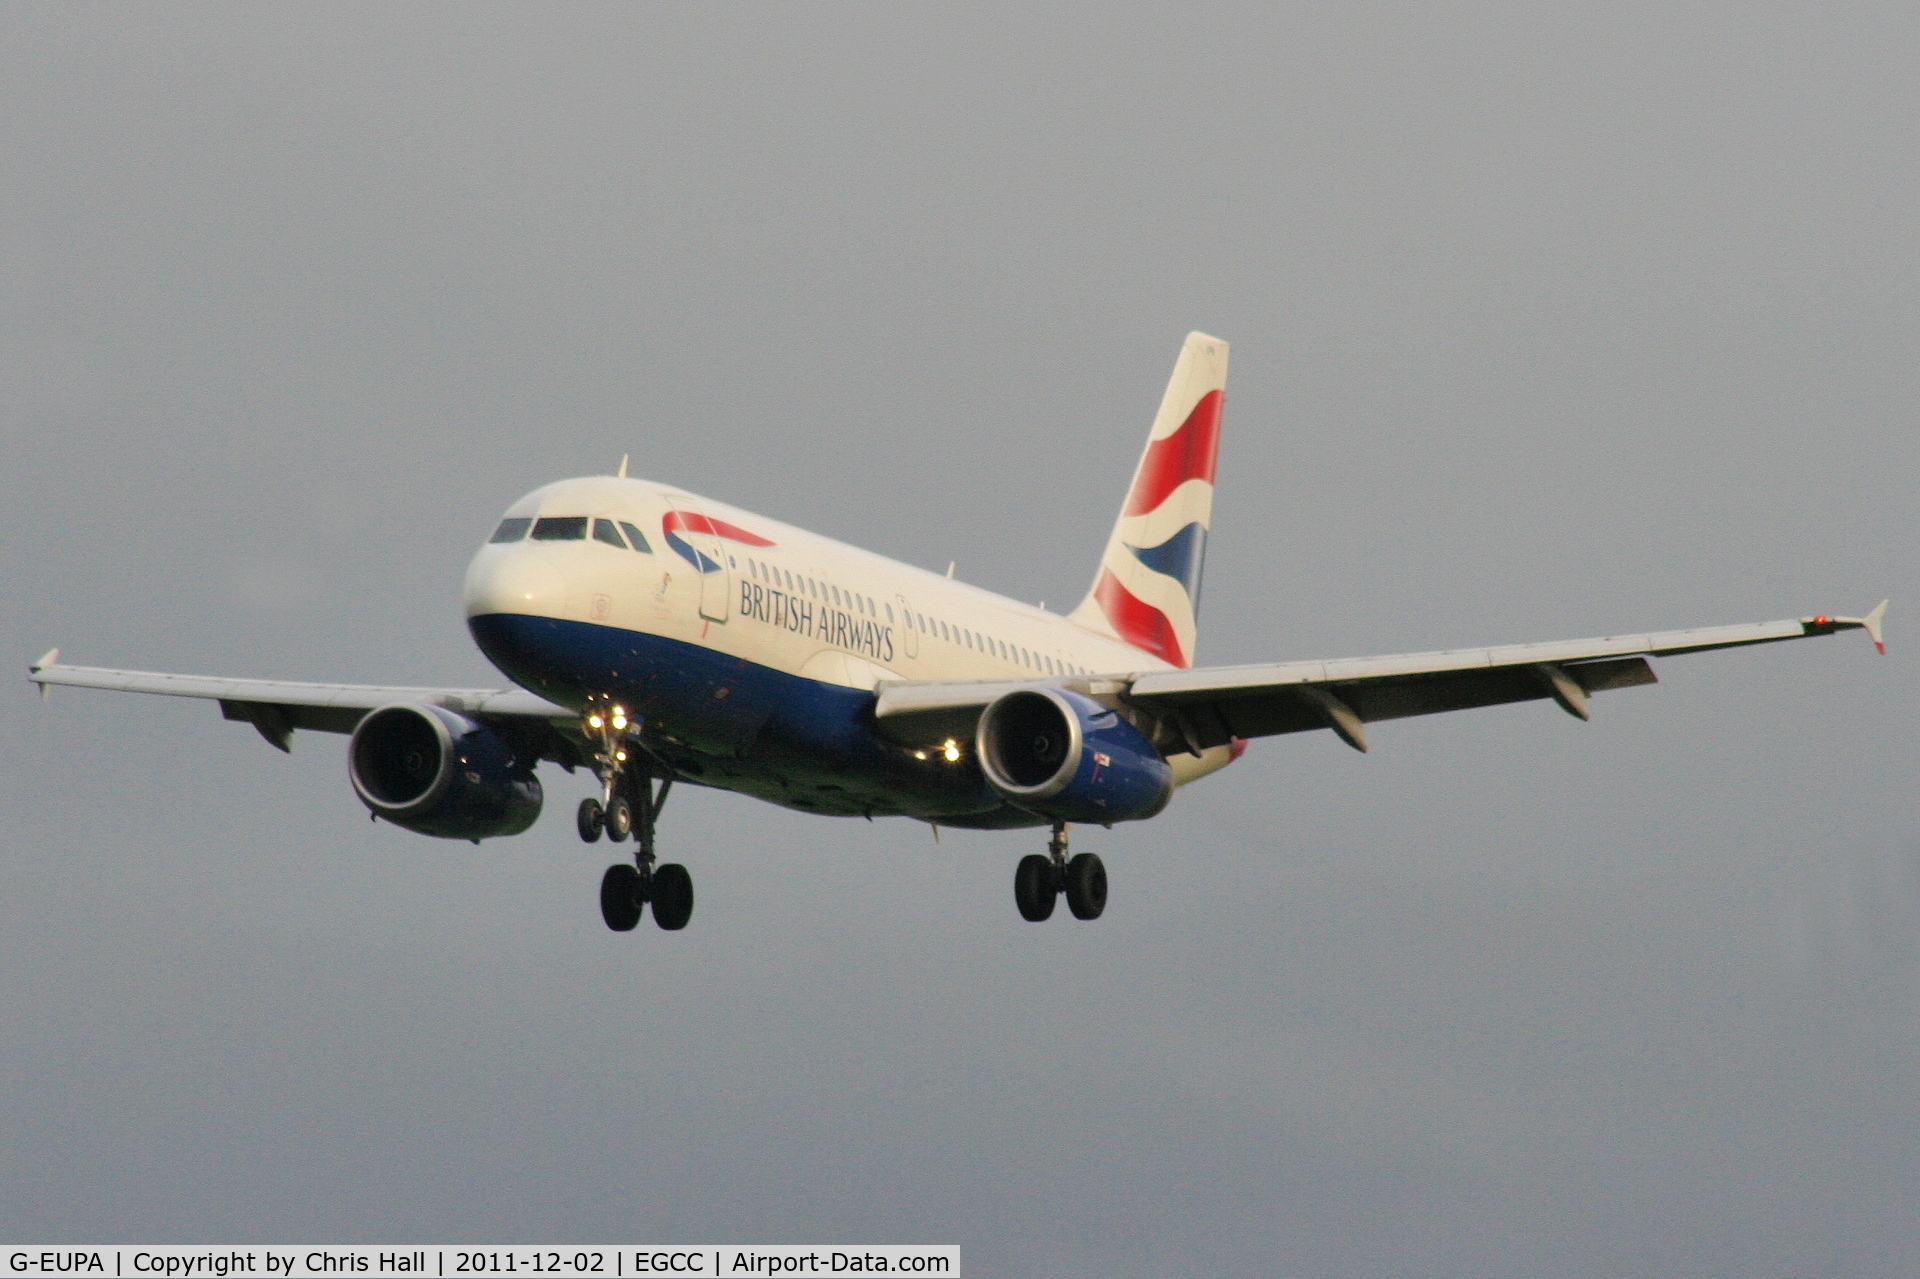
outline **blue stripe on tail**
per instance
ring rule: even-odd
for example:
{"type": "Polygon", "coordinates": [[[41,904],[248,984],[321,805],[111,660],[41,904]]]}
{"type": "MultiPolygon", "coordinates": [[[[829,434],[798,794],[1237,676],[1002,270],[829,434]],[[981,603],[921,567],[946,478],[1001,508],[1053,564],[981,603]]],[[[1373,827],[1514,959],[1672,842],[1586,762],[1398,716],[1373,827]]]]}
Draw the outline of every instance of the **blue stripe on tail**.
{"type": "Polygon", "coordinates": [[[1197,612],[1205,541],[1207,530],[1202,524],[1193,521],[1157,546],[1144,548],[1127,545],[1127,549],[1144,565],[1153,571],[1173,578],[1182,584],[1197,612]]]}

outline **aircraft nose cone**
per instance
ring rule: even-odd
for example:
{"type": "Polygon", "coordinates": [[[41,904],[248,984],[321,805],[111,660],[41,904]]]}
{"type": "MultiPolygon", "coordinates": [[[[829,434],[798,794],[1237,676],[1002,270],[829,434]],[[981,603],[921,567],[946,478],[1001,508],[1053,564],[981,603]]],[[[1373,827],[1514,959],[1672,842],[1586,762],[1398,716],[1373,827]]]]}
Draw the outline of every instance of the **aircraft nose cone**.
{"type": "Polygon", "coordinates": [[[463,595],[468,618],[500,613],[542,616],[560,616],[567,598],[567,581],[560,567],[542,553],[523,546],[489,546],[483,549],[469,566],[463,595]]]}

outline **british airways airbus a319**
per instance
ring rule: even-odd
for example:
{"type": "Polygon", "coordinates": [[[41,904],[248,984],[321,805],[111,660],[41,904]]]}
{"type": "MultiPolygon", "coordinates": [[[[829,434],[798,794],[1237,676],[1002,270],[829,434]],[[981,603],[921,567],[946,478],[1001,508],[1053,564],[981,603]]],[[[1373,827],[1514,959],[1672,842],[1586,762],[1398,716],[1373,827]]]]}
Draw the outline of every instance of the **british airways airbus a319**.
{"type": "Polygon", "coordinates": [[[1364,752],[1368,722],[1545,698],[1584,721],[1592,694],[1655,681],[1648,658],[1864,629],[1879,647],[1885,601],[1862,618],[1814,616],[1777,622],[1471,650],[1227,667],[1194,667],[1197,611],[1229,347],[1197,332],[1186,339],[1086,598],[1064,617],[665,485],[621,475],[552,482],[514,503],[467,568],[467,625],[480,650],[516,686],[505,690],[361,686],[215,678],[61,665],[55,649],[30,668],[35,683],[208,698],[285,751],[296,728],[348,734],[348,779],[374,817],[429,836],[472,840],[523,833],[543,807],[537,763],[594,770],[601,787],[576,813],[582,840],[634,841],[635,856],[606,870],[599,903],[608,928],[631,931],[649,909],[661,929],[683,929],[694,910],[693,880],[682,864],[656,862],[656,822],[674,784],[712,786],[820,816],[896,817],[971,829],[1050,828],[1046,852],[1023,856],[1013,876],[1017,911],[1031,922],[1049,919],[1061,894],[1077,919],[1099,918],[1107,901],[1107,874],[1097,854],[1069,852],[1068,826],[1146,820],[1162,811],[1177,788],[1228,766],[1251,737],[1323,729],[1364,752]]]}

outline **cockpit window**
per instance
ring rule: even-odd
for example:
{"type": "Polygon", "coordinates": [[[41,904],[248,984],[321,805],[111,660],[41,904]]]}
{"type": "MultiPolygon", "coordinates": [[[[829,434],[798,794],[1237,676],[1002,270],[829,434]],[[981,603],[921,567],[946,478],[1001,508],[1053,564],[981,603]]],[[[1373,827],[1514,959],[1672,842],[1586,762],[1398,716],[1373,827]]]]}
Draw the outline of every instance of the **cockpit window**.
{"type": "Polygon", "coordinates": [[[621,521],[620,525],[633,549],[643,553],[651,553],[651,549],[649,544],[638,528],[630,523],[621,521]]]}
{"type": "Polygon", "coordinates": [[[537,520],[532,529],[531,539],[541,541],[585,540],[587,534],[588,517],[580,516],[564,517],[544,517],[537,520]]]}
{"type": "Polygon", "coordinates": [[[623,550],[627,548],[615,526],[613,521],[605,519],[595,519],[593,523],[593,535],[594,539],[623,550]]]}
{"type": "Polygon", "coordinates": [[[529,528],[532,523],[532,519],[515,517],[503,519],[489,540],[493,543],[510,543],[519,541],[526,537],[529,528]]]}

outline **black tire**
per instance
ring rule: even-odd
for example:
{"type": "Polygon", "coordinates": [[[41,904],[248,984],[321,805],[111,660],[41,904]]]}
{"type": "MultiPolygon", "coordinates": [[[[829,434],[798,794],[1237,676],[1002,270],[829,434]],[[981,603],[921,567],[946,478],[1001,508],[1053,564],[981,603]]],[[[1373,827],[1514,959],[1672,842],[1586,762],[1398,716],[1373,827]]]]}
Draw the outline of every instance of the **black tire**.
{"type": "Polygon", "coordinates": [[[600,901],[603,918],[610,929],[617,932],[632,931],[637,925],[644,910],[639,896],[640,880],[638,872],[633,864],[619,863],[609,867],[602,878],[600,901]]]}
{"type": "Polygon", "coordinates": [[[632,831],[633,821],[632,808],[630,802],[624,797],[615,797],[606,809],[602,820],[608,840],[616,843],[625,841],[632,831]]]}
{"type": "Polygon", "coordinates": [[[1031,854],[1022,858],[1016,869],[1015,884],[1016,905],[1022,918],[1030,922],[1042,922],[1050,917],[1055,907],[1057,893],[1052,862],[1047,856],[1031,854]]]}
{"type": "Polygon", "coordinates": [[[656,924],[663,930],[672,931],[683,929],[688,923],[694,907],[694,889],[691,877],[683,865],[669,862],[653,868],[651,894],[652,908],[656,924]]]}
{"type": "Polygon", "coordinates": [[[603,813],[599,801],[590,797],[581,801],[576,814],[576,829],[583,842],[590,843],[596,842],[601,836],[603,825],[603,813]]]}
{"type": "Polygon", "coordinates": [[[1104,911],[1108,894],[1108,879],[1101,859],[1094,853],[1081,853],[1071,858],[1067,865],[1065,875],[1065,892],[1070,911],[1077,919],[1090,920],[1099,918],[1104,911]]]}

